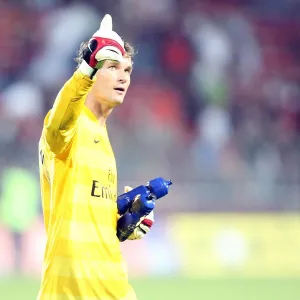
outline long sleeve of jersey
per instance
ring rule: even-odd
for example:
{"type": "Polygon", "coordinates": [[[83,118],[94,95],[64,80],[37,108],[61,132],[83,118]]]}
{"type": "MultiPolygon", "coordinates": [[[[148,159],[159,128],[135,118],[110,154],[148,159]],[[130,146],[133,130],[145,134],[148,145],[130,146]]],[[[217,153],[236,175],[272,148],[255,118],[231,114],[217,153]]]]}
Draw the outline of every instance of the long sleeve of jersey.
{"type": "Polygon", "coordinates": [[[83,108],[86,96],[94,81],[87,76],[83,75],[78,69],[69,80],[64,85],[57,96],[53,107],[45,118],[44,127],[44,134],[50,149],[56,156],[64,156],[69,152],[76,130],[76,126],[78,118],[83,108]]]}

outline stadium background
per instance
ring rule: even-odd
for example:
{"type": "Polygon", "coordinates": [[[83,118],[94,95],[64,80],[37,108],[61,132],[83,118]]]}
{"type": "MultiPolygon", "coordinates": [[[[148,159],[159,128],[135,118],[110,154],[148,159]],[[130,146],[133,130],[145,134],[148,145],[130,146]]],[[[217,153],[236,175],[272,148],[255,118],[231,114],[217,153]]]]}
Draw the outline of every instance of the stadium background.
{"type": "Polygon", "coordinates": [[[109,121],[109,130],[119,169],[119,193],[125,184],[135,186],[158,176],[172,179],[174,183],[170,195],[157,203],[156,222],[152,231],[144,240],[124,243],[122,247],[127,260],[131,280],[141,300],[157,299],[254,300],[300,300],[300,40],[300,1],[296,0],[162,0],[97,0],[92,1],[52,0],[11,0],[0,3],[0,177],[0,298],[4,300],[35,299],[38,287],[45,239],[42,221],[39,187],[37,142],[41,131],[43,117],[52,104],[59,89],[75,69],[74,57],[81,41],[88,39],[97,28],[104,13],[112,13],[115,30],[135,45],[138,52],[135,61],[131,88],[122,107],[115,110],[109,121]]]}

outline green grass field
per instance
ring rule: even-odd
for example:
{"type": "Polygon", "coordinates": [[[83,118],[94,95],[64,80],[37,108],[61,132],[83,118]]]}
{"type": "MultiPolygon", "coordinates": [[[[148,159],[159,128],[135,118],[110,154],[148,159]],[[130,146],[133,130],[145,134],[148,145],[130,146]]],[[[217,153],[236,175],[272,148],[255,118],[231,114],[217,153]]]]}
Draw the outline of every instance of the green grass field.
{"type": "MultiPolygon", "coordinates": [[[[145,279],[137,279],[130,281],[135,289],[140,300],[188,300],[193,299],[198,300],[300,300],[300,279],[279,279],[249,280],[243,279],[235,280],[231,279],[223,280],[211,280],[179,278],[149,278],[145,279]]],[[[0,300],[31,300],[35,299],[39,283],[35,280],[13,278],[15,279],[0,279],[0,300]]]]}

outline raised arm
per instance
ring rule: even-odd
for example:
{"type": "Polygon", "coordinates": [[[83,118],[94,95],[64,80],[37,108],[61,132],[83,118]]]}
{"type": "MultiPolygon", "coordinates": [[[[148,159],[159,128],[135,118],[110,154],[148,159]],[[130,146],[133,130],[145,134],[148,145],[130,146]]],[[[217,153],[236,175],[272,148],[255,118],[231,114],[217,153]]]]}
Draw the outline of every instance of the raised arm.
{"type": "Polygon", "coordinates": [[[93,81],[79,70],[77,70],[69,80],[68,80],[60,91],[49,114],[46,116],[44,124],[44,134],[50,149],[54,153],[59,156],[66,152],[69,149],[75,133],[77,121],[82,109],[83,109],[85,97],[92,85],[93,81]]]}
{"type": "Polygon", "coordinates": [[[44,124],[44,134],[51,151],[58,156],[64,156],[68,155],[77,127],[77,121],[84,105],[85,98],[93,83],[93,77],[102,65],[104,60],[110,60],[121,61],[125,53],[124,44],[122,40],[117,33],[112,30],[112,19],[110,15],[105,15],[101,22],[99,30],[95,33],[83,50],[83,54],[82,61],[78,69],[73,75],[65,84],[59,93],[56,99],[52,109],[46,117],[44,124]]]}

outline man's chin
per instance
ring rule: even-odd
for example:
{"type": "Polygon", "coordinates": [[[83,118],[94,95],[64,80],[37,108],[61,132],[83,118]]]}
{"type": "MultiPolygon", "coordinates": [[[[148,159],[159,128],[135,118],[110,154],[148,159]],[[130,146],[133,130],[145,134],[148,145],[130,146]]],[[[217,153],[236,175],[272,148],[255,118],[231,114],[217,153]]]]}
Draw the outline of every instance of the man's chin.
{"type": "Polygon", "coordinates": [[[124,99],[124,97],[120,98],[122,97],[118,98],[120,97],[116,98],[115,98],[111,100],[111,102],[114,107],[119,105],[123,103],[124,99]]]}

